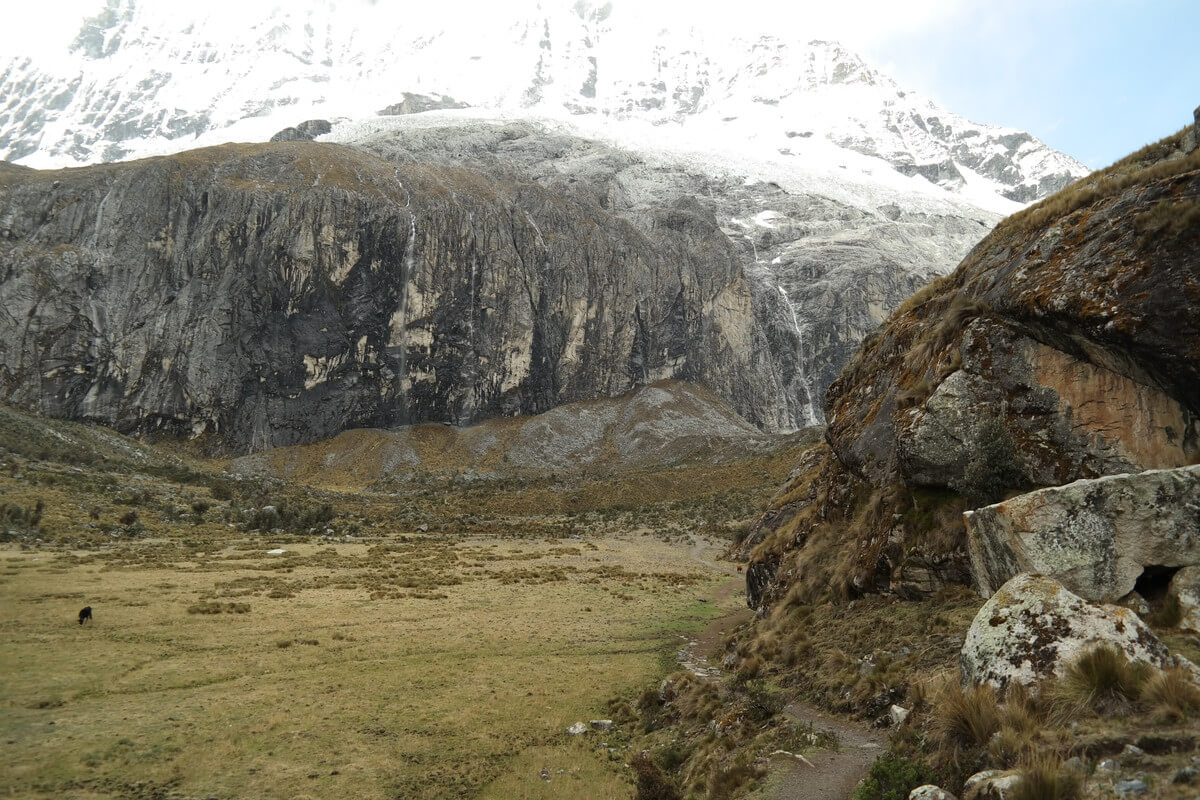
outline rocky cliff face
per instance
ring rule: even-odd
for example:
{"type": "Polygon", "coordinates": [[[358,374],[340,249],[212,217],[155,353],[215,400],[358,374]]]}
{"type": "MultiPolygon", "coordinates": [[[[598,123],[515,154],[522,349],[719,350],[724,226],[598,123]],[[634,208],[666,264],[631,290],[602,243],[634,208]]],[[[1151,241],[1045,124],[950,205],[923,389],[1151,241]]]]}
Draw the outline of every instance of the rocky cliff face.
{"type": "Polygon", "coordinates": [[[965,576],[965,539],[957,512],[1016,490],[1121,472],[1182,466],[1200,459],[1200,151],[1183,151],[1183,131],[1002,222],[954,272],[913,296],[865,343],[826,395],[828,449],[822,461],[796,477],[776,500],[756,536],[751,604],[770,603],[822,558],[834,564],[841,591],[889,590],[916,593],[965,576]],[[833,522],[844,525],[841,541],[834,538],[833,522]]]}
{"type": "Polygon", "coordinates": [[[787,400],[779,404],[788,413],[767,423],[785,429],[822,421],[820,398],[865,335],[877,327],[894,307],[927,281],[948,271],[999,217],[948,196],[931,196],[870,185],[844,178],[837,184],[784,170],[760,170],[773,178],[751,177],[735,166],[636,151],[580,135],[550,123],[408,117],[337,125],[330,137],[400,164],[466,165],[507,182],[535,183],[561,195],[601,207],[654,238],[664,208],[685,207],[715,219],[743,267],[752,296],[755,316],[769,343],[769,356],[787,400]]]}
{"type": "Polygon", "coordinates": [[[760,426],[786,424],[798,417],[775,371],[768,333],[756,322],[752,289],[711,213],[686,199],[653,212],[642,231],[582,197],[446,166],[397,165],[334,144],[292,143],[218,147],[145,161],[43,173],[5,165],[0,174],[0,388],[3,399],[58,416],[95,420],[126,430],[215,435],[240,450],[313,441],[352,427],[434,420],[465,422],[492,415],[540,412],[563,402],[619,393],[638,383],[673,377],[705,383],[760,426]]]}

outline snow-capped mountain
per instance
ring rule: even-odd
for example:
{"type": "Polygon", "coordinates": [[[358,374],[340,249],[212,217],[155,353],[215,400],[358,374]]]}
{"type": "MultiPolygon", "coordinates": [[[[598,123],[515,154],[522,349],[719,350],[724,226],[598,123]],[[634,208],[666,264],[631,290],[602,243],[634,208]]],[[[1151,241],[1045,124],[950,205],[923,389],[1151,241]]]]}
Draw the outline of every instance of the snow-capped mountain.
{"type": "Polygon", "coordinates": [[[729,150],[845,170],[845,152],[862,154],[906,176],[916,176],[1000,213],[1016,208],[996,198],[1024,203],[1042,196],[1087,172],[1082,165],[1021,131],[972,123],[903,88],[839,44],[766,34],[749,38],[718,36],[687,24],[646,26],[632,6],[541,4],[514,17],[509,8],[478,9],[469,21],[428,9],[388,13],[383,5],[325,0],[239,7],[231,25],[231,7],[219,3],[188,6],[132,0],[109,0],[94,16],[62,23],[79,29],[62,51],[14,57],[0,67],[0,157],[32,166],[66,166],[169,152],[232,139],[263,139],[306,118],[367,117],[411,92],[444,94],[491,112],[575,119],[589,132],[653,125],[651,139],[678,138],[698,150],[729,150]]]}
{"type": "MultiPolygon", "coordinates": [[[[320,347],[304,353],[302,381],[180,410],[175,395],[136,408],[147,418],[199,431],[214,413],[252,442],[284,443],[381,419],[467,422],[495,413],[525,413],[666,378],[702,381],[763,429],[788,430],[823,421],[823,394],[862,339],[929,278],[948,273],[1001,217],[1087,173],[1085,167],[1024,132],[970,122],[905,89],[840,44],[793,32],[729,36],[677,20],[647,25],[632,5],[542,5],[518,14],[508,2],[476,7],[468,20],[454,4],[406,4],[401,15],[372,0],[298,0],[285,5],[218,0],[185,8],[142,0],[107,0],[86,19],[64,21],[71,34],[0,62],[0,158],[39,169],[174,153],[217,143],[318,138],[346,146],[223,148],[177,159],[202,195],[193,202],[167,191],[153,163],[129,164],[63,179],[1,164],[11,179],[9,207],[0,207],[0,238],[29,236],[62,264],[65,286],[80,275],[71,249],[112,279],[113,303],[129,313],[121,330],[110,309],[97,317],[95,336],[119,341],[122,356],[95,369],[142,374],[127,363],[174,347],[172,365],[219,351],[224,341],[147,340],[137,315],[195,310],[152,292],[129,303],[129,286],[187,266],[170,260],[125,273],[165,235],[139,196],[163,194],[159,215],[197,215],[188,230],[239,228],[216,242],[271,239],[247,264],[268,274],[290,273],[293,254],[315,254],[313,241],[293,241],[325,208],[320,181],[302,187],[283,162],[300,152],[361,167],[382,190],[367,203],[381,219],[398,216],[405,247],[381,248],[379,276],[403,302],[365,341],[386,341],[381,356],[322,319],[320,347]],[[59,208],[45,193],[70,192],[78,180],[93,188],[85,229],[55,233],[28,206],[59,208]],[[296,422],[269,434],[267,406],[300,398],[298,387],[331,395],[360,416],[300,409],[296,422]],[[414,201],[388,165],[420,175],[473,175],[468,185],[493,187],[485,192],[452,192],[446,207],[436,186],[414,201]],[[480,220],[508,232],[516,261],[476,263],[474,238],[480,220]],[[235,180],[223,206],[210,206],[201,187],[258,163],[281,181],[235,180]],[[532,297],[505,284],[514,264],[539,264],[547,301],[525,310],[532,297]],[[246,232],[238,210],[247,203],[296,217],[296,226],[246,232]],[[576,262],[598,223],[605,246],[629,259],[576,262]],[[500,334],[475,325],[485,306],[512,310],[500,334]],[[109,210],[110,179],[121,183],[126,214],[109,210]],[[101,235],[102,226],[121,230],[136,259],[101,235]],[[482,301],[475,268],[499,281],[482,301]],[[357,396],[383,373],[392,374],[367,401],[357,396]],[[619,301],[596,299],[611,285],[621,286],[619,301]],[[444,363],[427,368],[433,342],[444,363]],[[363,168],[363,152],[381,160],[363,168]]],[[[47,330],[95,311],[90,282],[43,320],[47,330]]],[[[0,280],[0,300],[43,308],[41,272],[27,272],[28,285],[0,280]]],[[[112,385],[106,407],[117,421],[142,389],[112,385]]],[[[226,265],[235,255],[200,241],[190,258],[226,265]]],[[[41,384],[17,382],[0,393],[22,402],[38,398],[41,384]]],[[[272,331],[288,323],[258,310],[244,317],[272,331]]],[[[195,295],[255,303],[225,289],[195,295]]],[[[215,368],[204,380],[233,381],[231,370],[215,368]]],[[[321,263],[342,258],[323,238],[321,263]]],[[[339,193],[330,206],[358,219],[339,193]]],[[[301,363],[273,351],[263,363],[301,363]]],[[[0,245],[0,258],[25,252],[0,245]]],[[[182,395],[207,392],[201,380],[182,395]]]]}

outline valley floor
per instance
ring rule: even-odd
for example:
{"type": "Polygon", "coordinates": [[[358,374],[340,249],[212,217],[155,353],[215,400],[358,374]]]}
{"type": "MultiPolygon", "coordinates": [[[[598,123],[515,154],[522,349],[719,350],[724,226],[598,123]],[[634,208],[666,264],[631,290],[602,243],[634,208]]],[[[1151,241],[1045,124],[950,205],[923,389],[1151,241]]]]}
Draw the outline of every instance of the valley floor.
{"type": "Polygon", "coordinates": [[[620,734],[569,737],[564,730],[575,721],[603,717],[605,700],[654,680],[684,632],[717,613],[716,604],[703,602],[728,576],[694,560],[689,549],[640,535],[533,541],[413,535],[324,544],[295,543],[236,533],[186,549],[166,540],[138,541],[94,551],[7,550],[0,573],[0,592],[5,758],[9,792],[26,797],[180,796],[271,797],[631,797],[620,734]],[[85,604],[93,607],[96,621],[79,626],[74,615],[85,604]]]}
{"type": "Polygon", "coordinates": [[[713,620],[746,607],[735,566],[719,559],[731,536],[761,506],[795,459],[795,443],[736,463],[696,462],[637,473],[480,482],[431,473],[399,483],[343,490],[225,472],[225,465],[123,438],[101,428],[49,421],[0,406],[0,731],[4,763],[0,793],[25,798],[473,798],[632,798],[636,788],[628,763],[642,742],[631,725],[571,737],[568,725],[617,715],[612,700],[635,696],[677,668],[677,651],[713,620]],[[95,619],[80,626],[75,617],[84,605],[95,619]]]}

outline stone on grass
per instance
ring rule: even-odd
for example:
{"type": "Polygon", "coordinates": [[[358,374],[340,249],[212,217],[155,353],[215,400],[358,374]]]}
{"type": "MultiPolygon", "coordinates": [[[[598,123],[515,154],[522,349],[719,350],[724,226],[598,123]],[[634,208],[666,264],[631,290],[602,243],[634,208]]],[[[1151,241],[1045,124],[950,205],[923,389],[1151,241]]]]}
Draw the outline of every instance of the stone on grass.
{"type": "Polygon", "coordinates": [[[1132,661],[1146,662],[1160,668],[1174,664],[1166,647],[1131,610],[1115,606],[1100,606],[1085,601],[1051,578],[1022,574],[1005,583],[979,611],[968,630],[961,653],[960,663],[964,685],[987,683],[1001,689],[1012,680],[1029,686],[1045,677],[1063,675],[1070,662],[1098,645],[1108,645],[1121,651],[1132,661]]]}
{"type": "Polygon", "coordinates": [[[975,774],[968,778],[963,787],[963,800],[1007,800],[1020,778],[1018,773],[1014,771],[994,770],[986,770],[975,774]]]}
{"type": "Polygon", "coordinates": [[[1148,567],[1152,569],[1200,565],[1200,465],[1109,476],[1034,491],[965,514],[972,574],[985,597],[1018,573],[1042,574],[1055,578],[1071,591],[1092,602],[1112,603],[1129,594],[1148,567]]]}
{"type": "Polygon", "coordinates": [[[1118,796],[1129,797],[1140,795],[1145,793],[1148,789],[1147,785],[1142,781],[1138,779],[1128,779],[1117,782],[1114,786],[1114,790],[1118,796]]]}
{"type": "Polygon", "coordinates": [[[589,722],[591,729],[599,731],[609,731],[613,729],[614,725],[613,721],[609,719],[594,719],[589,722]]]}
{"type": "Polygon", "coordinates": [[[898,705],[892,704],[889,709],[889,716],[893,727],[900,727],[908,718],[911,711],[898,705]]]}
{"type": "Polygon", "coordinates": [[[582,721],[578,721],[570,726],[566,729],[567,733],[574,736],[577,735],[582,735],[588,732],[590,729],[588,725],[582,721]]]}
{"type": "Polygon", "coordinates": [[[927,784],[916,788],[911,791],[908,796],[908,800],[957,800],[954,795],[935,785],[931,784],[927,784]]]}

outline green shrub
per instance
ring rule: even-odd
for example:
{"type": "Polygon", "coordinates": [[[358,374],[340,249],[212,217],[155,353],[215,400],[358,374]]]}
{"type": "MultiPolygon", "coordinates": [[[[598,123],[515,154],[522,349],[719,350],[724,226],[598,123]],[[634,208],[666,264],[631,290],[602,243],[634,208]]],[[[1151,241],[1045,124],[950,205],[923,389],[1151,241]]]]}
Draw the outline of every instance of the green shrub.
{"type": "Polygon", "coordinates": [[[932,768],[924,762],[889,753],[885,753],[874,761],[866,777],[857,786],[852,796],[852,800],[907,800],[908,794],[916,787],[936,782],[937,778],[932,768]]]}
{"type": "Polygon", "coordinates": [[[756,722],[765,722],[783,711],[786,704],[786,699],[782,693],[772,688],[760,679],[747,681],[745,685],[745,693],[747,701],[747,711],[749,718],[756,722]]]}
{"type": "Polygon", "coordinates": [[[638,754],[632,758],[630,764],[635,773],[637,791],[636,796],[637,800],[680,800],[680,793],[673,780],[651,759],[644,754],[638,754]]]}

